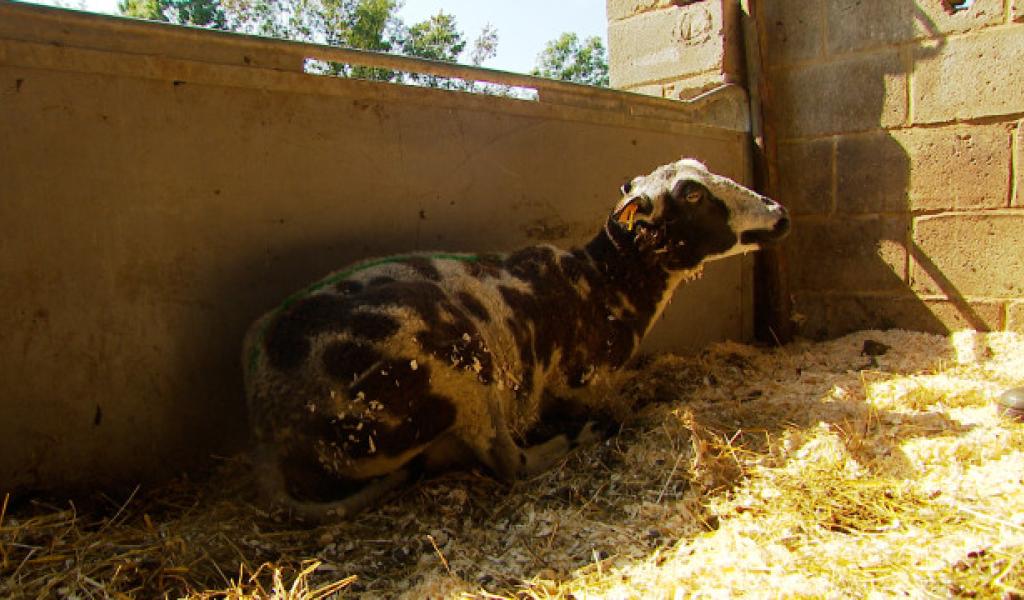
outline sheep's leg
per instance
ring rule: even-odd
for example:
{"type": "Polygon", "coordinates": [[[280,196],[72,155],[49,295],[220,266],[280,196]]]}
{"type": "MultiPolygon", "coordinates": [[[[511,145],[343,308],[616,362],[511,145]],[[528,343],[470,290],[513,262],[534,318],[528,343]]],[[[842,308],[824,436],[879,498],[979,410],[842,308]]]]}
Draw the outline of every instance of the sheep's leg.
{"type": "MultiPolygon", "coordinates": [[[[335,500],[317,501],[295,499],[287,490],[284,471],[287,467],[282,465],[275,451],[265,446],[260,446],[256,452],[254,458],[261,476],[259,481],[264,497],[273,505],[284,507],[297,517],[307,522],[316,523],[345,520],[360,512],[377,504],[382,497],[409,481],[412,477],[409,468],[402,468],[378,478],[365,480],[359,483],[358,489],[345,496],[335,500]]],[[[331,477],[326,472],[320,476],[331,477]]]]}
{"type": "Polygon", "coordinates": [[[489,410],[495,434],[486,450],[479,453],[481,461],[489,467],[501,478],[507,480],[532,476],[548,470],[560,461],[576,446],[595,442],[601,438],[593,422],[586,423],[580,432],[572,438],[566,433],[558,434],[543,442],[527,447],[521,447],[515,442],[504,418],[500,402],[492,395],[489,410]]]}
{"type": "Polygon", "coordinates": [[[342,520],[350,518],[354,515],[378,504],[380,499],[387,494],[410,480],[410,474],[408,470],[403,468],[382,477],[368,481],[360,490],[341,499],[325,502],[318,502],[300,501],[287,497],[286,506],[292,510],[294,514],[307,521],[317,523],[333,520],[342,520]]]}

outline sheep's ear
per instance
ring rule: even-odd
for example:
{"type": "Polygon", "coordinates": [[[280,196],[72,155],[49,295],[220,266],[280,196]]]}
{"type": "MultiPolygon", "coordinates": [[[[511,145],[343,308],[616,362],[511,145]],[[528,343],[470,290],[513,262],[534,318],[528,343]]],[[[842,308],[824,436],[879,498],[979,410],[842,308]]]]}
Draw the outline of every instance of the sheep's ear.
{"type": "Polygon", "coordinates": [[[624,198],[619,204],[613,214],[613,219],[628,231],[633,230],[637,215],[650,215],[653,211],[653,203],[649,197],[642,195],[624,198]]]}

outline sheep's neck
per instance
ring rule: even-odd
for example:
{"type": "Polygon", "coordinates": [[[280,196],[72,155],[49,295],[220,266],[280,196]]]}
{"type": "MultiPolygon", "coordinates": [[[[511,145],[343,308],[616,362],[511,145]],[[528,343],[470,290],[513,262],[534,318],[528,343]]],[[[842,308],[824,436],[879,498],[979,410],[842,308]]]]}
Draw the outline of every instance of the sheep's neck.
{"type": "Polygon", "coordinates": [[[647,333],[668,304],[677,286],[687,278],[688,273],[670,272],[663,267],[654,254],[639,251],[633,242],[632,234],[610,221],[584,248],[587,258],[601,277],[601,281],[605,288],[604,297],[612,299],[610,310],[618,309],[622,315],[610,315],[609,326],[614,327],[615,319],[621,319],[629,324],[636,336],[636,346],[647,333]]]}

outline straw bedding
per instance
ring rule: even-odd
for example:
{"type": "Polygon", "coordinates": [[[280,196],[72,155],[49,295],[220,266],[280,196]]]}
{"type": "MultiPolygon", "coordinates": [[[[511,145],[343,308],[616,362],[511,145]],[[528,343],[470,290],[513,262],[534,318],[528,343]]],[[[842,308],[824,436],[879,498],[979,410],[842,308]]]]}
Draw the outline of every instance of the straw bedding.
{"type": "Polygon", "coordinates": [[[994,401],[1005,388],[1024,385],[1024,337],[1016,334],[961,332],[948,337],[897,331],[869,331],[821,344],[799,343],[775,350],[721,343],[694,357],[659,356],[645,362],[621,393],[644,406],[616,436],[601,445],[576,451],[558,469],[508,487],[476,472],[455,473],[415,485],[353,521],[309,529],[256,506],[252,474],[243,456],[222,460],[214,474],[199,481],[182,480],[113,498],[100,495],[84,503],[0,498],[0,597],[137,598],[324,598],[328,597],[487,598],[859,597],[1021,597],[1024,593],[1024,425],[1000,416],[994,401]]]}

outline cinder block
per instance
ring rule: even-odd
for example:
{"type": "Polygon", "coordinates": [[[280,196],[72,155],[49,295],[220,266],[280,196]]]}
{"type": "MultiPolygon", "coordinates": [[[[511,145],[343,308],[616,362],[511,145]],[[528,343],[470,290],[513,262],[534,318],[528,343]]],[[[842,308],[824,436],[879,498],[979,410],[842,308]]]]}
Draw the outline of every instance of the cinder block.
{"type": "Polygon", "coordinates": [[[648,83],[627,87],[623,90],[635,93],[678,100],[689,100],[701,94],[724,84],[724,78],[719,71],[703,73],[664,83],[648,83]]]}
{"type": "Polygon", "coordinates": [[[963,300],[948,300],[922,299],[907,291],[879,295],[868,295],[852,293],[824,294],[799,294],[794,297],[794,310],[800,317],[798,325],[800,335],[814,339],[834,338],[863,329],[904,329],[943,334],[966,328],[971,328],[986,331],[1002,328],[1002,303],[993,301],[971,302],[963,300]]]}
{"type": "Polygon", "coordinates": [[[915,210],[1001,208],[1006,206],[1009,195],[1011,160],[1011,135],[1004,123],[979,126],[955,126],[932,129],[917,128],[840,137],[837,146],[837,176],[836,206],[839,213],[904,212],[915,210]]]}
{"type": "Polygon", "coordinates": [[[918,0],[914,0],[907,3],[915,6],[919,12],[913,16],[921,37],[933,38],[939,34],[943,35],[977,30],[987,27],[1002,24],[1005,20],[1005,0],[975,0],[969,9],[951,12],[945,1],[935,2],[922,2],[918,0]]]}
{"type": "Polygon", "coordinates": [[[791,286],[794,291],[814,291],[819,292],[839,290],[865,292],[896,291],[906,288],[906,248],[908,233],[908,220],[897,217],[873,217],[818,220],[796,219],[786,248],[791,272],[791,286]]]}
{"type": "Polygon", "coordinates": [[[771,108],[781,139],[873,130],[903,124],[906,119],[906,78],[897,51],[883,51],[849,58],[826,64],[820,64],[772,72],[773,97],[771,101],[771,108]]]}
{"type": "Polygon", "coordinates": [[[911,160],[900,144],[887,131],[839,137],[837,144],[836,173],[837,182],[836,197],[836,209],[838,213],[855,214],[889,212],[908,212],[907,194],[911,160]]]}
{"type": "Polygon", "coordinates": [[[1005,325],[1006,330],[1024,334],[1024,301],[1012,301],[1007,308],[1007,321],[1005,325]]]}
{"type": "Polygon", "coordinates": [[[725,78],[720,71],[713,71],[682,78],[678,80],[666,83],[662,85],[662,92],[664,97],[674,99],[688,100],[714,88],[726,83],[725,78]]]}
{"type": "Polygon", "coordinates": [[[954,126],[938,128],[915,128],[893,132],[893,137],[909,158],[909,185],[907,189],[913,210],[936,210],[1000,208],[1006,207],[1010,192],[1010,184],[1012,135],[1005,123],[979,126],[954,126]]]}
{"type": "Polygon", "coordinates": [[[1003,315],[1003,303],[995,301],[985,301],[956,299],[952,300],[934,300],[930,299],[924,301],[935,320],[942,324],[942,329],[932,330],[924,326],[912,326],[908,328],[937,333],[946,333],[967,328],[983,331],[996,331],[1004,328],[1003,315]]]}
{"type": "Polygon", "coordinates": [[[941,1],[916,2],[904,0],[886,2],[855,0],[832,0],[826,2],[828,26],[828,52],[835,54],[897,44],[924,38],[934,38],[952,33],[979,29],[988,26],[1000,24],[1004,21],[1005,8],[1003,0],[976,0],[969,10],[950,13],[941,1]]]}
{"type": "Polygon", "coordinates": [[[728,0],[710,0],[702,2],[647,12],[622,20],[610,22],[608,33],[611,87],[624,88],[651,82],[661,82],[680,77],[709,72],[723,73],[723,78],[735,75],[739,65],[739,35],[726,35],[738,27],[738,7],[728,0]]]}
{"type": "Polygon", "coordinates": [[[606,12],[608,21],[620,20],[638,14],[652,10],[663,8],[673,5],[676,0],[606,0],[606,12]]]}
{"type": "Polygon", "coordinates": [[[915,50],[914,93],[914,107],[913,122],[918,123],[931,123],[1015,114],[1024,109],[1024,49],[1024,30],[1017,27],[983,31],[974,35],[947,39],[944,46],[923,45],[915,50]]]}
{"type": "Polygon", "coordinates": [[[793,215],[824,215],[831,212],[833,206],[832,187],[834,143],[832,138],[805,142],[780,144],[778,148],[779,199],[793,215]]]}
{"type": "Polygon", "coordinates": [[[664,90],[662,84],[641,84],[643,85],[631,86],[623,89],[625,90],[634,93],[658,97],[664,97],[664,90]]]}
{"type": "Polygon", "coordinates": [[[822,0],[773,0],[761,3],[764,13],[765,41],[766,47],[765,54],[768,64],[772,66],[785,65],[816,58],[823,55],[825,46],[824,13],[822,0]]]}
{"type": "Polygon", "coordinates": [[[1020,297],[1024,295],[1024,213],[1005,213],[938,215],[915,219],[911,257],[911,285],[915,291],[927,294],[940,294],[951,298],[976,296],[987,297],[1020,297]]]}
{"type": "Polygon", "coordinates": [[[947,334],[953,331],[968,328],[984,331],[998,330],[1001,326],[1003,308],[999,302],[969,302],[965,300],[925,300],[909,295],[883,298],[859,297],[853,296],[836,298],[830,304],[828,312],[830,323],[844,325],[849,329],[840,333],[836,330],[833,335],[841,335],[852,331],[869,328],[886,329],[898,328],[940,334],[947,334]]]}
{"type": "Polygon", "coordinates": [[[827,45],[830,53],[841,53],[881,45],[888,45],[913,39],[918,35],[914,17],[915,7],[913,3],[901,1],[893,2],[865,2],[857,0],[832,0],[827,3],[828,40],[827,45]]]}

